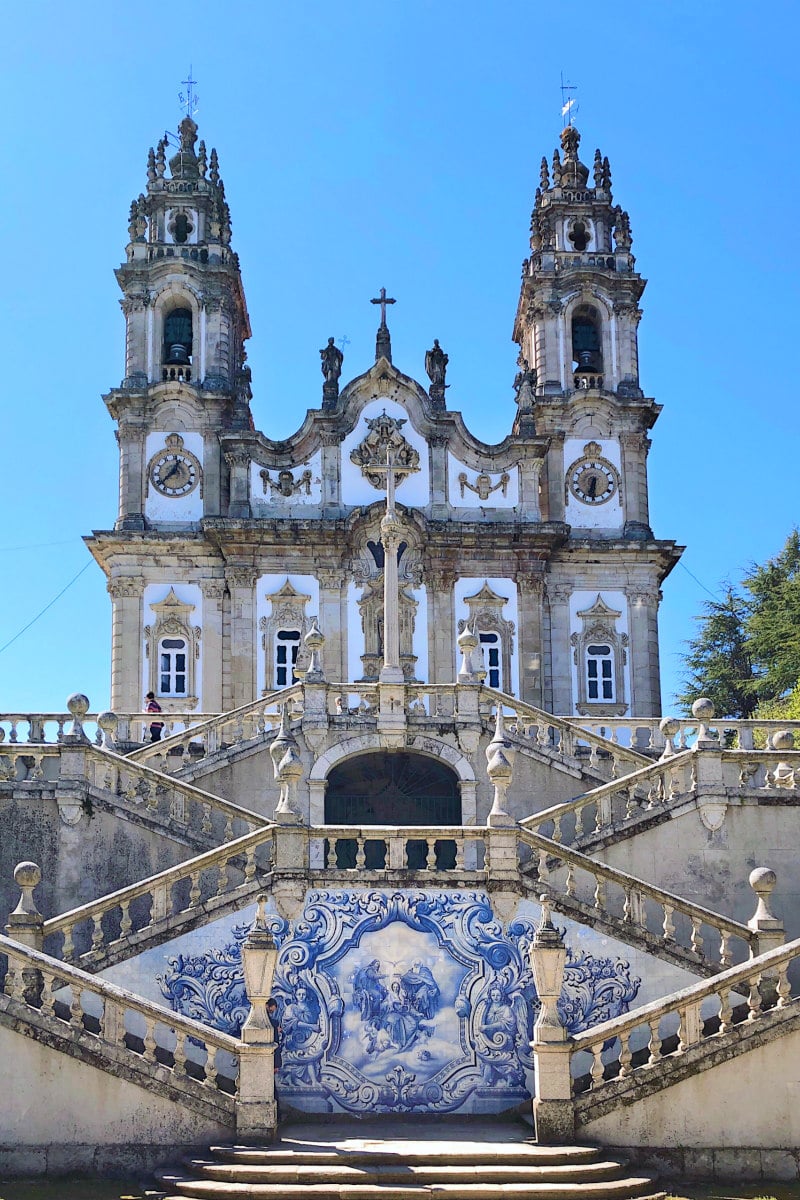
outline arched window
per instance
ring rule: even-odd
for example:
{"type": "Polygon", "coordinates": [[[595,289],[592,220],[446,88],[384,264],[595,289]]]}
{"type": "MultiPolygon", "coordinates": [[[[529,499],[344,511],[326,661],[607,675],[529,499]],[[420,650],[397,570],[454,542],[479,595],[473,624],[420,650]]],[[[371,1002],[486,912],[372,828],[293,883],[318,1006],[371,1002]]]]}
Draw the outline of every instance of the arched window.
{"type": "Polygon", "coordinates": [[[586,678],[587,698],[589,702],[604,702],[613,703],[615,699],[614,672],[614,652],[612,647],[605,643],[591,643],[586,648],[586,678]]]}
{"type": "Polygon", "coordinates": [[[188,649],[186,639],[177,637],[160,638],[158,649],[159,661],[159,683],[158,694],[162,696],[175,696],[186,697],[188,690],[188,649]]]}
{"type": "Polygon", "coordinates": [[[276,689],[288,686],[298,681],[294,672],[294,668],[297,663],[301,639],[301,629],[278,629],[275,635],[274,656],[274,682],[276,689]]]}
{"type": "Polygon", "coordinates": [[[486,654],[487,685],[497,690],[503,690],[503,682],[501,656],[502,647],[500,635],[496,632],[479,632],[479,639],[486,654]]]}
{"type": "MultiPolygon", "coordinates": [[[[335,825],[364,825],[417,826],[462,825],[461,800],[457,776],[449,767],[438,761],[418,754],[399,752],[390,753],[380,752],[357,756],[335,766],[328,777],[325,798],[325,823],[335,825]]],[[[388,866],[387,843],[383,838],[365,842],[365,869],[383,869],[388,866]]],[[[427,866],[427,844],[424,840],[413,839],[406,841],[406,861],[403,865],[416,871],[427,866]]],[[[354,839],[338,839],[335,844],[336,866],[340,869],[355,869],[357,844],[354,839]]],[[[451,869],[455,864],[456,845],[452,840],[442,839],[435,842],[435,858],[437,869],[451,869]]],[[[335,852],[331,844],[327,853],[335,852]]]]}
{"type": "Polygon", "coordinates": [[[172,310],[165,316],[164,325],[164,348],[163,361],[166,366],[177,365],[187,366],[191,363],[193,344],[193,330],[191,310],[185,307],[180,307],[172,310]]]}
{"type": "Polygon", "coordinates": [[[603,358],[602,354],[601,323],[598,311],[592,305],[580,305],[573,311],[572,322],[572,354],[574,373],[574,387],[579,388],[602,387],[603,358]]]}

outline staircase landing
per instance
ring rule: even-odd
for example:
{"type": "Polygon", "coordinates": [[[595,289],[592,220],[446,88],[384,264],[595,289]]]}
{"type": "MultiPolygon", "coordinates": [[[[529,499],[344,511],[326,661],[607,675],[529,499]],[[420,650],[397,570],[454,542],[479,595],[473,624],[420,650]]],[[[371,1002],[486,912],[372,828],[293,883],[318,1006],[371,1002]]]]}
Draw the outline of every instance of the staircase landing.
{"type": "Polygon", "coordinates": [[[181,1168],[162,1170],[157,1176],[168,1200],[255,1200],[277,1196],[284,1200],[419,1200],[433,1196],[463,1200],[638,1200],[662,1196],[650,1174],[628,1174],[625,1161],[591,1146],[539,1146],[533,1141],[531,1128],[522,1121],[500,1121],[388,1117],[381,1120],[289,1123],[282,1126],[280,1140],[268,1146],[212,1146],[207,1159],[190,1159],[181,1168]]]}

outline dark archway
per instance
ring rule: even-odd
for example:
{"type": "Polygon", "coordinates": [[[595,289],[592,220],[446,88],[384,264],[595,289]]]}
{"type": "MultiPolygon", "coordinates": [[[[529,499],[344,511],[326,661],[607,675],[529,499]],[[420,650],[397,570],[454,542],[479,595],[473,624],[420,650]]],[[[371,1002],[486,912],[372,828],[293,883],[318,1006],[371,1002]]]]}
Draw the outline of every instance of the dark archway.
{"type": "MultiPolygon", "coordinates": [[[[334,767],[328,776],[325,800],[325,824],[337,825],[429,826],[441,825],[460,826],[462,822],[460,789],[457,773],[440,761],[420,755],[398,751],[368,753],[347,760],[334,767]]],[[[382,840],[370,840],[365,845],[366,869],[384,869],[386,846],[382,840]]],[[[410,869],[423,869],[426,864],[427,845],[423,840],[408,840],[407,845],[407,864],[410,869]]],[[[356,842],[339,840],[336,845],[337,868],[353,869],[356,864],[356,842]]],[[[455,843],[451,840],[436,841],[436,866],[441,869],[452,869],[455,863],[455,843]]]]}

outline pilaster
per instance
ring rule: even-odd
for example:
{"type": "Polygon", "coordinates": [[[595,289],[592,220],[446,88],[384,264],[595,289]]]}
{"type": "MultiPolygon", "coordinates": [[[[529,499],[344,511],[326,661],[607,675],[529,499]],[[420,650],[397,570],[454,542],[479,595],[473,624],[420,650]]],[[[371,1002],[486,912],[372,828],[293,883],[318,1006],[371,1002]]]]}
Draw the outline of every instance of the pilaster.
{"type": "Polygon", "coordinates": [[[441,435],[431,435],[428,440],[431,487],[431,515],[434,520],[446,520],[449,513],[449,506],[447,482],[447,438],[441,435]]]}
{"type": "Polygon", "coordinates": [[[255,700],[256,686],[256,674],[255,583],[258,575],[252,566],[227,566],[225,573],[230,599],[229,630],[227,652],[230,674],[230,697],[224,702],[225,707],[235,708],[255,700]]]}
{"type": "Polygon", "coordinates": [[[322,504],[323,512],[327,515],[337,515],[341,505],[341,455],[340,436],[335,433],[322,434],[321,463],[322,489],[322,504]]]}
{"type": "Polygon", "coordinates": [[[646,468],[647,455],[651,442],[643,432],[630,432],[621,434],[620,441],[624,488],[624,513],[626,525],[630,522],[634,522],[644,527],[649,527],[649,511],[646,468]]]}
{"type": "Polygon", "coordinates": [[[552,701],[552,710],[555,715],[569,716],[573,710],[569,611],[570,587],[548,583],[547,588],[550,616],[552,701]]]}
{"type": "Polygon", "coordinates": [[[225,459],[230,471],[230,481],[228,515],[233,518],[248,519],[251,515],[250,502],[249,477],[250,455],[245,451],[230,451],[225,453],[225,459]]]}
{"type": "Polygon", "coordinates": [[[439,567],[423,572],[428,595],[428,657],[430,682],[435,683],[451,684],[455,678],[455,654],[456,648],[454,590],[455,573],[439,567]]]}
{"type": "Polygon", "coordinates": [[[203,598],[202,623],[203,637],[203,672],[202,685],[203,711],[209,713],[223,711],[222,681],[223,675],[223,599],[225,592],[225,579],[200,580],[200,585],[203,598]]]}
{"type": "Polygon", "coordinates": [[[144,516],[145,462],[145,429],[138,424],[123,423],[116,432],[120,455],[119,488],[119,507],[117,527],[123,529],[143,530],[145,526],[144,516]]]}
{"type": "Polygon", "coordinates": [[[536,563],[519,570],[515,577],[518,594],[519,611],[518,650],[520,669],[520,694],[522,700],[537,707],[544,707],[544,681],[543,658],[544,634],[543,625],[544,581],[544,563],[536,563]]]}
{"type": "Polygon", "coordinates": [[[629,710],[636,716],[658,716],[660,712],[660,682],[657,619],[659,592],[653,589],[628,589],[627,594],[629,611],[631,696],[629,702],[629,710]]]}
{"type": "Polygon", "coordinates": [[[319,585],[319,625],[325,637],[325,670],[327,678],[338,682],[347,680],[347,625],[342,620],[342,595],[344,591],[346,600],[346,584],[343,568],[317,568],[316,574],[319,585]]]}
{"type": "Polygon", "coordinates": [[[139,711],[143,706],[142,687],[142,597],[143,583],[140,578],[122,577],[112,577],[106,584],[112,603],[111,708],[119,712],[139,711]]]}

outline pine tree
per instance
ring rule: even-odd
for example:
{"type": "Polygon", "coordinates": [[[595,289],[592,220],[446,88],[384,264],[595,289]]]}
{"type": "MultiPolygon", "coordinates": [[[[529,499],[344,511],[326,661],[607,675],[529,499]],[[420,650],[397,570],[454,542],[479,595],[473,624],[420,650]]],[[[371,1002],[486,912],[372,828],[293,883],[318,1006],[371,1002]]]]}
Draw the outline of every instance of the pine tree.
{"type": "Polygon", "coordinates": [[[711,698],[718,716],[747,719],[753,716],[757,702],[754,686],[756,678],[747,640],[746,627],[748,609],[743,597],[728,583],[724,601],[705,601],[703,614],[696,618],[700,626],[697,636],[688,642],[688,650],[684,657],[686,672],[683,682],[684,690],[676,699],[689,713],[692,702],[702,696],[711,698]]]}
{"type": "Polygon", "coordinates": [[[757,699],[764,701],[777,700],[793,689],[800,679],[800,533],[794,529],[780,553],[762,565],[754,566],[742,582],[749,593],[745,626],[747,648],[752,659],[756,680],[752,686],[757,699]]]}

